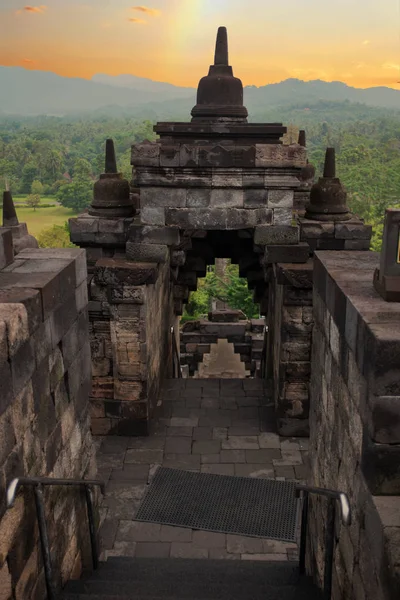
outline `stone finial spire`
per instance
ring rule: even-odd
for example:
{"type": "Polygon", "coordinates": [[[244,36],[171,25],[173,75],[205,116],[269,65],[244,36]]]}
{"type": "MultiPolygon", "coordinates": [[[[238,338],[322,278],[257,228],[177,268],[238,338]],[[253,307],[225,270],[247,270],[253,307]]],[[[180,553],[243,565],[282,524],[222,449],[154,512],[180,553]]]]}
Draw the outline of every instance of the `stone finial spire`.
{"type": "Polygon", "coordinates": [[[243,86],[241,80],[234,77],[232,68],[229,64],[228,53],[228,42],[227,29],[224,27],[219,27],[217,35],[214,60],[214,64],[210,66],[208,75],[200,80],[197,95],[197,103],[192,112],[193,121],[208,121],[229,120],[233,121],[246,122],[248,114],[247,110],[243,104],[243,86]]]}
{"type": "Polygon", "coordinates": [[[216,46],[215,51],[214,66],[220,65],[221,66],[229,66],[228,49],[228,40],[227,31],[226,27],[219,27],[217,34],[216,46]]]}
{"type": "Polygon", "coordinates": [[[14,204],[11,192],[9,189],[8,183],[6,180],[6,189],[3,193],[3,226],[11,230],[13,241],[13,247],[14,255],[16,255],[23,250],[29,248],[38,248],[38,242],[33,236],[29,234],[26,223],[19,223],[14,204]]]}
{"type": "Polygon", "coordinates": [[[105,173],[118,174],[117,167],[115,151],[113,139],[107,139],[106,142],[105,165],[105,173]]]}
{"type": "Polygon", "coordinates": [[[335,153],[335,149],[333,148],[327,148],[326,151],[323,177],[326,178],[335,178],[336,176],[336,168],[335,153]]]}
{"type": "Polygon", "coordinates": [[[310,202],[306,208],[305,218],[314,220],[325,221],[348,221],[352,216],[346,204],[347,198],[347,194],[338,177],[336,177],[335,152],[335,148],[327,148],[325,157],[324,172],[323,177],[319,178],[318,182],[312,186],[310,194],[310,202]]]}
{"type": "Polygon", "coordinates": [[[299,132],[298,143],[300,146],[305,147],[306,147],[306,134],[305,130],[300,130],[299,132]]]}
{"type": "Polygon", "coordinates": [[[10,227],[19,225],[19,223],[16,212],[11,192],[10,193],[8,183],[6,180],[5,185],[6,189],[3,193],[3,227],[10,227]]]}
{"type": "Polygon", "coordinates": [[[105,172],[101,174],[99,179],[94,185],[94,197],[88,211],[90,215],[107,218],[130,217],[134,216],[134,210],[133,203],[130,196],[130,189],[129,182],[123,178],[121,173],[118,173],[113,139],[107,139],[105,151],[105,172]]]}

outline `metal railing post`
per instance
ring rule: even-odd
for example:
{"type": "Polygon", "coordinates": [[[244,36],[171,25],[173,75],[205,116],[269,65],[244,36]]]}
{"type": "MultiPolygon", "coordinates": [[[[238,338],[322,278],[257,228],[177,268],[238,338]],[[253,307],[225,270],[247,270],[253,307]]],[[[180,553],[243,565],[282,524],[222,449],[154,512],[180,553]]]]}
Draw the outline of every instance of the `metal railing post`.
{"type": "Polygon", "coordinates": [[[328,499],[327,522],[326,526],[325,549],[324,581],[324,600],[331,600],[332,581],[334,546],[335,525],[336,507],[336,501],[333,497],[328,499]]]}
{"type": "Polygon", "coordinates": [[[301,523],[301,532],[299,554],[299,571],[300,575],[305,575],[306,546],[307,539],[308,519],[309,499],[309,495],[307,491],[304,491],[303,494],[302,514],[301,523]]]}
{"type": "Polygon", "coordinates": [[[95,528],[94,515],[93,504],[91,494],[91,490],[89,486],[85,485],[85,492],[87,509],[89,529],[90,539],[91,544],[92,562],[95,571],[98,567],[98,549],[96,533],[95,528]]]}
{"type": "Polygon", "coordinates": [[[48,600],[57,600],[55,581],[54,583],[51,557],[48,534],[45,515],[42,485],[34,485],[34,492],[40,538],[44,568],[48,600]]]}
{"type": "Polygon", "coordinates": [[[324,600],[331,600],[332,590],[332,579],[334,554],[335,536],[336,503],[339,502],[341,522],[346,526],[350,526],[352,520],[351,509],[347,495],[345,493],[330,489],[307,486],[302,484],[296,484],[296,498],[300,497],[300,492],[303,492],[302,520],[301,527],[301,534],[299,556],[299,575],[305,574],[305,565],[307,530],[308,521],[309,499],[309,495],[314,494],[328,498],[327,518],[325,537],[324,573],[323,592],[324,600]]]}

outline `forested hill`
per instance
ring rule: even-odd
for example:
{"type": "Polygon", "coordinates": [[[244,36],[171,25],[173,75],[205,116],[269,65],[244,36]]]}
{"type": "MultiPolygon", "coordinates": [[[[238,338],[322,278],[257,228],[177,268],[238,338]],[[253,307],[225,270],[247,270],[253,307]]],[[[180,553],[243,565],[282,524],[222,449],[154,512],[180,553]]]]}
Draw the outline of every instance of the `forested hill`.
{"type": "MultiPolygon", "coordinates": [[[[50,72],[28,70],[18,67],[0,67],[0,115],[26,116],[31,115],[51,115],[62,116],[82,113],[86,114],[98,111],[105,114],[129,113],[132,117],[143,118],[166,119],[178,114],[181,119],[187,119],[195,102],[196,92],[195,88],[183,88],[142,78],[126,75],[113,77],[105,75],[96,75],[91,80],[62,77],[50,72]]],[[[261,87],[249,86],[245,88],[244,97],[245,103],[253,120],[261,119],[266,108],[281,108],[295,106],[306,109],[320,102],[347,102],[395,110],[400,110],[400,90],[383,87],[361,89],[353,88],[341,82],[324,82],[319,80],[306,82],[296,79],[289,79],[282,82],[261,87]]]]}

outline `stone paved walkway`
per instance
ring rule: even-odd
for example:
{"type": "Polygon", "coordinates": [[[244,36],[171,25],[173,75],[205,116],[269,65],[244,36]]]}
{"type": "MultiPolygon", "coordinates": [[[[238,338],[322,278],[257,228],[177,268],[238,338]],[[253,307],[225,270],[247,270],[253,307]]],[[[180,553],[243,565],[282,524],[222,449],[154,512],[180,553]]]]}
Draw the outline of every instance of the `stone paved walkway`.
{"type": "Polygon", "coordinates": [[[275,432],[274,409],[264,398],[263,380],[253,379],[186,379],[167,381],[163,395],[163,416],[156,422],[152,435],[146,438],[97,437],[99,476],[107,481],[106,494],[102,507],[102,524],[103,558],[111,556],[211,558],[273,560],[297,560],[297,546],[293,544],[235,535],[206,532],[154,524],[140,523],[133,520],[147,486],[159,465],[199,472],[254,477],[306,480],[308,475],[308,439],[280,438],[275,432]]]}

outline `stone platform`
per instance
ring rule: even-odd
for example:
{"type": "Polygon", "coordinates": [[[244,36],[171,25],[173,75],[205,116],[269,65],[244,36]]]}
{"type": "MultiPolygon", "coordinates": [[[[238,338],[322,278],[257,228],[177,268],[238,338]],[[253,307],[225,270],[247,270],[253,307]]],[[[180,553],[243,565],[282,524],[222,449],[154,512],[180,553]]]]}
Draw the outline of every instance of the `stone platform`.
{"type": "Polygon", "coordinates": [[[280,438],[275,429],[274,407],[265,398],[264,382],[260,379],[189,379],[167,381],[163,391],[163,404],[160,416],[149,437],[96,437],[99,477],[107,480],[106,495],[102,507],[103,525],[101,530],[103,557],[117,556],[260,560],[297,560],[297,545],[236,535],[206,532],[161,525],[135,522],[134,517],[147,487],[159,465],[191,471],[251,477],[260,477],[306,481],[308,477],[308,439],[280,438]]]}

